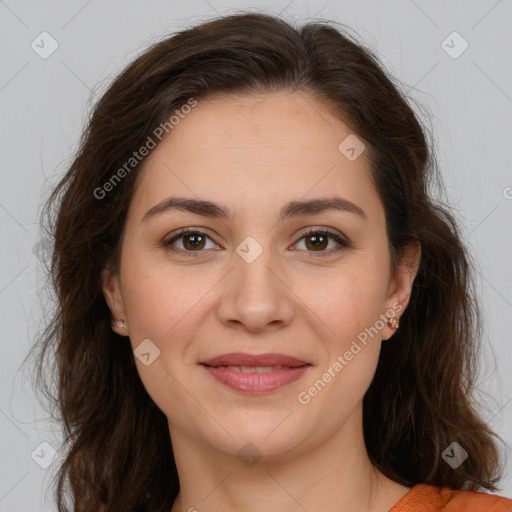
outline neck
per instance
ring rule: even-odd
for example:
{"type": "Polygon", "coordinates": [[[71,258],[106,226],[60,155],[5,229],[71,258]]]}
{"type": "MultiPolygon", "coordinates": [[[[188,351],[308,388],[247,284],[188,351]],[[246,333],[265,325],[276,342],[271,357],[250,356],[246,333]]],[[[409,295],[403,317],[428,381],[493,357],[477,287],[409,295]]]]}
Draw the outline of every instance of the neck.
{"type": "Polygon", "coordinates": [[[369,512],[383,512],[389,510],[409,489],[389,480],[372,466],[367,454],[362,433],[361,415],[356,415],[343,428],[329,437],[324,434],[322,444],[309,444],[307,439],[301,446],[280,455],[264,456],[260,460],[242,458],[222,452],[196,438],[192,438],[175,426],[169,426],[180,483],[180,491],[171,512],[211,512],[221,510],[235,510],[239,512],[281,512],[301,510],[331,512],[359,510],[369,512]]]}

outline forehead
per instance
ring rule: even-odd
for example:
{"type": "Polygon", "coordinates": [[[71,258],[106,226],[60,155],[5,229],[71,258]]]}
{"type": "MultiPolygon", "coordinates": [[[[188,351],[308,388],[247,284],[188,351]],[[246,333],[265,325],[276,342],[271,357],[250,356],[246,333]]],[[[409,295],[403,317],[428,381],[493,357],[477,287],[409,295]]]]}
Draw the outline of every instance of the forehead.
{"type": "Polygon", "coordinates": [[[225,204],[242,207],[269,206],[302,198],[306,195],[321,196],[337,194],[358,203],[375,207],[377,216],[381,206],[369,174],[369,160],[365,150],[356,160],[350,160],[338,148],[344,140],[355,135],[346,124],[313,97],[303,92],[282,92],[249,96],[217,96],[202,100],[175,124],[169,133],[147,158],[139,175],[133,201],[138,205],[151,206],[169,195],[196,196],[225,204]]]}
{"type": "Polygon", "coordinates": [[[174,148],[181,145],[203,149],[222,148],[223,156],[229,157],[229,153],[236,153],[239,148],[265,156],[269,147],[275,149],[267,155],[272,155],[273,160],[281,154],[288,157],[285,152],[286,146],[292,147],[294,152],[309,153],[311,149],[331,145],[333,150],[337,150],[339,136],[351,134],[350,129],[310,95],[303,92],[281,92],[244,96],[219,95],[203,100],[172,129],[167,141],[174,148]]]}

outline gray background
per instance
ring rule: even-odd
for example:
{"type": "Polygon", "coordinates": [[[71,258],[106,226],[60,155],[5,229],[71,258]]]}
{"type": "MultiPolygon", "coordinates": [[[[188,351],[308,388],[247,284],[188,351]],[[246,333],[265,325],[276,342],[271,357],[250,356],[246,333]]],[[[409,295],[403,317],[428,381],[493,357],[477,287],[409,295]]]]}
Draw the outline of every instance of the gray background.
{"type": "Polygon", "coordinates": [[[512,347],[509,322],[512,315],[511,227],[512,223],[512,69],[510,65],[512,2],[508,0],[456,1],[426,0],[360,1],[321,0],[316,3],[299,0],[239,3],[223,0],[193,0],[183,3],[164,1],[30,1],[0,0],[0,34],[3,59],[0,72],[1,150],[0,226],[2,231],[0,278],[1,364],[0,379],[0,512],[55,511],[49,486],[56,464],[42,467],[51,462],[52,447],[59,451],[60,427],[50,423],[31,390],[28,372],[19,368],[41,323],[43,311],[50,307],[39,267],[46,257],[45,243],[37,226],[41,202],[71,160],[92,102],[103,92],[111,79],[147,45],[174,31],[203,20],[240,9],[264,10],[297,22],[317,18],[332,19],[352,27],[369,46],[375,49],[386,67],[408,86],[413,97],[431,113],[437,141],[437,153],[450,204],[454,208],[465,238],[479,266],[477,281],[484,312],[485,328],[478,399],[481,413],[504,440],[509,462],[500,494],[512,497],[512,347]],[[39,35],[46,30],[59,45],[56,51],[44,59],[39,54],[52,48],[50,38],[39,35]],[[38,54],[30,45],[38,43],[38,54]],[[461,55],[465,40],[469,46],[461,55]],[[456,30],[462,37],[451,35],[456,30]]]}

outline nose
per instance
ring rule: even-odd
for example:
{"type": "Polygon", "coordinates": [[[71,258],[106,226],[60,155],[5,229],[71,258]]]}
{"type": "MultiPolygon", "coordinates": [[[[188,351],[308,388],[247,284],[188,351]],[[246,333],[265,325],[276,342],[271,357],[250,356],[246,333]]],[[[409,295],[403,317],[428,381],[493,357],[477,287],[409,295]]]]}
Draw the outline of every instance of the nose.
{"type": "Polygon", "coordinates": [[[243,329],[252,332],[262,332],[276,330],[289,324],[295,314],[295,310],[293,298],[294,294],[287,284],[283,268],[272,261],[271,250],[266,250],[254,261],[250,262],[246,261],[237,254],[233,254],[233,268],[225,281],[218,311],[220,321],[228,326],[243,329]]]}

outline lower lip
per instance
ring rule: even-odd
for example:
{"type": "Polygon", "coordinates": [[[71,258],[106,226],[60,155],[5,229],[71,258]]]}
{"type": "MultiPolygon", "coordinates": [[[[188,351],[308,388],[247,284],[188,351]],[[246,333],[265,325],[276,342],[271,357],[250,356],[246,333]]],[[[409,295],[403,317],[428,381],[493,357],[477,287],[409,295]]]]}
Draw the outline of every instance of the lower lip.
{"type": "Polygon", "coordinates": [[[254,394],[265,393],[275,390],[300,378],[308,369],[312,365],[307,365],[295,368],[281,369],[266,373],[244,373],[232,370],[225,367],[215,367],[202,365],[217,381],[235,390],[254,394]]]}

